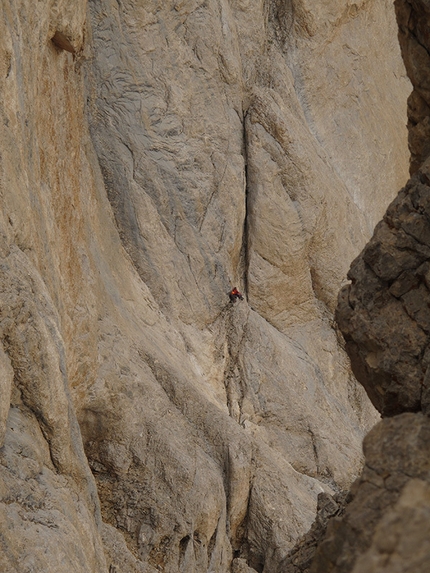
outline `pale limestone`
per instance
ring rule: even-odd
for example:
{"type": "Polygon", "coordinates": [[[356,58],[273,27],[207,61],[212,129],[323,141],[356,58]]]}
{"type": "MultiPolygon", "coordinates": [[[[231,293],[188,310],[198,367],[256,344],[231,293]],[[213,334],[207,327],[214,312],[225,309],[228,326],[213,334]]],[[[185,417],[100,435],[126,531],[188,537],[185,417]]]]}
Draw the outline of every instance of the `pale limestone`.
{"type": "MultiPolygon", "coordinates": [[[[2,341],[14,371],[13,404],[31,420],[31,431],[22,432],[32,448],[31,465],[8,432],[2,453],[13,451],[15,468],[23,490],[48,473],[49,488],[65,482],[65,490],[52,495],[45,519],[58,526],[54,535],[41,535],[31,507],[23,539],[35,571],[123,573],[160,570],[171,573],[225,572],[237,568],[274,570],[313,521],[318,493],[348,487],[361,468],[361,438],[377,418],[355,381],[331,323],[335,297],[350,260],[364,243],[380,205],[389,200],[405,175],[406,156],[403,111],[407,87],[393,35],[393,16],[389,3],[321,4],[316,13],[306,2],[295,2],[295,17],[282,3],[209,1],[91,2],[65,2],[27,3],[3,2],[0,21],[1,159],[0,273],[0,314],[2,341]],[[359,44],[364,54],[350,71],[350,53],[336,61],[346,36],[359,44]],[[55,31],[63,33],[76,51],[74,56],[51,43],[55,31]],[[312,56],[315,51],[340,73],[341,79],[324,77],[326,66],[312,56]],[[393,160],[368,171],[377,148],[393,160]],[[227,294],[234,285],[244,291],[245,300],[231,305],[227,294]],[[373,94],[355,88],[363,74],[373,94]],[[344,77],[352,74],[351,95],[344,95],[344,77]],[[377,58],[381,45],[389,47],[390,58],[377,58]],[[337,128],[326,123],[337,109],[337,128]],[[350,123],[356,125],[356,138],[351,145],[350,123]],[[375,96],[390,93],[390,105],[375,96]],[[81,557],[73,556],[75,546],[82,546],[81,557]],[[60,547],[68,557],[60,564],[60,547]]],[[[2,479],[1,490],[8,521],[22,531],[27,518],[14,513],[17,495],[8,480],[2,479]]],[[[18,560],[22,547],[5,526],[11,558],[18,560]]],[[[4,359],[6,376],[1,387],[7,398],[12,374],[4,359]]],[[[3,421],[8,404],[0,410],[3,421]]]]}

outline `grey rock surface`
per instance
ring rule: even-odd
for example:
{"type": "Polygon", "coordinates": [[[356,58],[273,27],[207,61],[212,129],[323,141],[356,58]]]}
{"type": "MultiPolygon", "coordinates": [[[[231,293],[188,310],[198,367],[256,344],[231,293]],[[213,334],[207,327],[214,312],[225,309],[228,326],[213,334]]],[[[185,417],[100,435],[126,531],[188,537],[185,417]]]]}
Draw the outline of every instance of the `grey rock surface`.
{"type": "Polygon", "coordinates": [[[316,519],[309,530],[299,541],[287,557],[279,564],[278,571],[284,573],[309,573],[313,561],[317,550],[325,535],[330,519],[335,517],[339,518],[344,512],[344,508],[346,501],[346,494],[338,494],[335,498],[325,492],[318,495],[317,512],[316,519]]]}
{"type": "Polygon", "coordinates": [[[429,564],[429,557],[427,540],[430,529],[428,508],[429,464],[429,442],[430,420],[422,414],[405,413],[382,421],[364,439],[365,466],[362,475],[353,486],[350,493],[350,500],[343,517],[332,519],[328,526],[326,535],[319,547],[310,569],[311,573],[342,573],[351,571],[355,573],[393,571],[425,571],[429,564]]]}
{"type": "Polygon", "coordinates": [[[5,0],[0,6],[0,340],[0,510],[2,514],[0,568],[12,572],[96,573],[275,571],[314,521],[318,495],[346,489],[362,469],[361,439],[379,417],[351,373],[347,356],[332,324],[336,295],[349,263],[369,237],[369,231],[404,180],[407,169],[403,102],[409,89],[395,38],[396,26],[391,3],[371,1],[308,3],[178,0],[166,2],[47,0],[39,3],[5,0]],[[244,301],[230,304],[228,294],[234,285],[244,293],[244,301]],[[391,94],[387,104],[378,94],[391,94]]]}

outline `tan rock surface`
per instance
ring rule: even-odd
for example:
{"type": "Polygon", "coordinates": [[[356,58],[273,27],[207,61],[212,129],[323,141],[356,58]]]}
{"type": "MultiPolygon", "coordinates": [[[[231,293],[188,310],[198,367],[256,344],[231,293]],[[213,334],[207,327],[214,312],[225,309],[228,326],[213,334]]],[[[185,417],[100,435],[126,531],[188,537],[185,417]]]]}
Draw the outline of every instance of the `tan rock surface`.
{"type": "MultiPolygon", "coordinates": [[[[64,572],[77,571],[99,573],[107,571],[103,546],[98,532],[99,510],[86,497],[82,480],[69,474],[60,474],[51,461],[50,450],[35,415],[17,397],[12,401],[16,404],[10,408],[5,444],[0,451],[0,486],[1,498],[0,511],[2,543],[0,554],[0,569],[6,573],[20,573],[26,571],[53,571],[64,572]]],[[[96,488],[89,486],[89,490],[94,492],[96,488]]]]}
{"type": "Polygon", "coordinates": [[[388,3],[325,3],[315,12],[304,0],[287,9],[283,3],[194,1],[68,3],[64,0],[34,3],[3,1],[0,20],[1,159],[0,272],[1,383],[0,438],[9,422],[1,452],[1,532],[7,546],[0,560],[5,571],[132,573],[159,570],[170,572],[274,571],[314,519],[318,493],[347,488],[362,466],[360,443],[377,416],[353,378],[331,322],[335,297],[349,262],[367,238],[376,212],[402,182],[405,171],[403,103],[407,87],[393,42],[394,16],[388,3]],[[371,158],[378,152],[391,156],[396,170],[387,162],[367,173],[371,158]],[[245,301],[231,305],[227,293],[235,284],[245,293],[245,301]],[[357,41],[355,65],[344,37],[357,41]],[[391,55],[374,66],[380,48],[391,55]],[[390,94],[390,104],[375,99],[378,92],[390,94]],[[349,77],[352,95],[341,96],[349,77]]]}
{"type": "Polygon", "coordinates": [[[375,2],[367,0],[330,0],[316,3],[309,0],[294,2],[293,18],[291,11],[280,2],[276,2],[284,39],[288,60],[293,71],[296,88],[310,129],[328,156],[333,169],[342,181],[352,199],[366,217],[365,234],[372,231],[386,209],[388,197],[404,183],[404,160],[393,159],[401,155],[404,143],[402,123],[393,124],[399,113],[394,94],[399,91],[408,96],[410,92],[410,85],[398,54],[397,27],[390,0],[375,2]],[[324,97],[326,85],[330,86],[330,97],[324,97]],[[376,125],[384,125],[387,129],[379,129],[376,125]],[[385,167],[391,165],[390,173],[385,167]]]}

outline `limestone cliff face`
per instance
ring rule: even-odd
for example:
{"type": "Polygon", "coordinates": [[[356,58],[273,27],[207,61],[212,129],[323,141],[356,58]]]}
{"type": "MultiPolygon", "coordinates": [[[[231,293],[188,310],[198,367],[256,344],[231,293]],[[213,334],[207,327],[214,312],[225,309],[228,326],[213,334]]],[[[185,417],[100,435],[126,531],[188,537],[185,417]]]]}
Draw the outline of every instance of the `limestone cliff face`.
{"type": "Polygon", "coordinates": [[[410,88],[402,67],[392,3],[377,0],[312,2],[197,0],[164,2],[127,0],[17,2],[6,0],[1,4],[0,55],[1,122],[0,145],[0,322],[1,344],[0,460],[1,524],[0,569],[8,572],[29,571],[134,573],[159,570],[169,573],[276,571],[300,536],[309,529],[315,515],[318,493],[345,490],[361,469],[361,439],[378,417],[353,377],[332,322],[337,293],[347,269],[406,176],[404,101],[410,88]],[[230,304],[227,292],[237,285],[246,300],[230,304]]]}

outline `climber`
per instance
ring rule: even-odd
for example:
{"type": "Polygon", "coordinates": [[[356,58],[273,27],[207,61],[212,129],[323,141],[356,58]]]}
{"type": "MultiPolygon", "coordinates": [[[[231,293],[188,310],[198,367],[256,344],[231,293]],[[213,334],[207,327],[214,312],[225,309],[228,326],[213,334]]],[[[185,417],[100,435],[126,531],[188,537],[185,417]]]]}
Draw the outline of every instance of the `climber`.
{"type": "Polygon", "coordinates": [[[236,287],[235,287],[229,292],[230,301],[234,303],[237,299],[244,300],[244,298],[242,294],[238,291],[236,287]]]}

